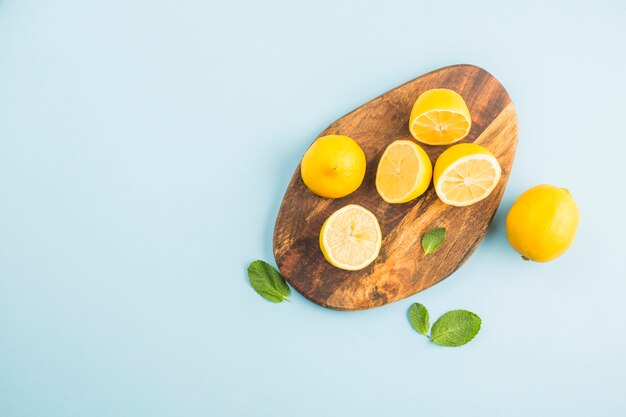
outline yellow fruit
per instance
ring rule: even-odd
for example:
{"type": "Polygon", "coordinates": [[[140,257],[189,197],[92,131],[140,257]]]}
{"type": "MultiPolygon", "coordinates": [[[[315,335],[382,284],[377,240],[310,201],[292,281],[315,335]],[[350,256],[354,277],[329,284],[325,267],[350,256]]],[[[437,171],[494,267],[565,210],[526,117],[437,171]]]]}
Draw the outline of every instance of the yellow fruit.
{"type": "Polygon", "coordinates": [[[436,162],[434,172],[434,186],[437,194],[444,203],[455,206],[468,206],[488,197],[500,180],[501,174],[501,167],[493,154],[483,147],[473,143],[462,143],[451,147],[442,153],[436,162]]]}
{"type": "Polygon", "coordinates": [[[506,224],[508,238],[512,247],[526,259],[538,262],[548,262],[560,256],[569,248],[573,241],[576,233],[580,215],[576,202],[567,189],[557,187],[549,185],[538,185],[524,192],[514,203],[507,217],[506,224]]]}
{"type": "Polygon", "coordinates": [[[314,193],[322,197],[331,198],[338,198],[343,197],[353,192],[359,187],[363,180],[366,168],[366,158],[360,146],[350,137],[341,135],[328,135],[317,139],[309,148],[303,157],[301,164],[301,176],[306,186],[314,193]]]}
{"type": "Polygon", "coordinates": [[[445,89],[431,89],[421,94],[417,99],[412,109],[409,122],[409,129],[412,135],[417,141],[432,145],[445,145],[454,143],[462,139],[469,133],[471,126],[471,119],[469,110],[462,96],[453,90],[445,89]]]}
{"type": "Polygon", "coordinates": [[[426,152],[417,144],[408,140],[398,140],[388,146],[380,159],[376,175],[376,188],[383,200],[389,203],[404,203],[416,198],[425,192],[432,177],[432,165],[426,152]]]}
{"type": "Polygon", "coordinates": [[[367,266],[378,256],[382,241],[380,228],[377,220],[373,213],[358,205],[351,204],[339,209],[328,218],[323,225],[320,234],[320,247],[327,261],[335,267],[346,270],[359,270],[367,266]]]}

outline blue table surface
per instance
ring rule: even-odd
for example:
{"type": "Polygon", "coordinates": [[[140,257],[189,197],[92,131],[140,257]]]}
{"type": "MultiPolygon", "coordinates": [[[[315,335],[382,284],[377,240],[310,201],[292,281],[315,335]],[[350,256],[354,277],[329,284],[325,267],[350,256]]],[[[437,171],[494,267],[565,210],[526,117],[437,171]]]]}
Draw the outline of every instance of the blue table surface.
{"type": "Polygon", "coordinates": [[[625,218],[626,2],[372,1],[252,2],[113,0],[0,0],[0,417],[147,416],[469,416],[626,416],[626,291],[625,218]],[[340,312],[323,309],[294,292],[291,303],[271,304],[250,288],[245,271],[251,259],[272,261],[272,232],[282,195],[306,147],[330,122],[375,96],[425,72],[457,62],[483,66],[506,86],[517,107],[520,125],[519,149],[506,193],[488,236],[467,263],[449,279],[408,299],[365,312],[340,312]],[[577,199],[582,217],[576,240],[566,255],[549,264],[524,263],[508,244],[503,221],[514,199],[526,189],[542,182],[567,187],[577,199]],[[475,340],[461,348],[440,348],[412,330],[405,317],[412,302],[425,303],[434,318],[451,309],[468,308],[483,317],[483,327],[475,340]]]}

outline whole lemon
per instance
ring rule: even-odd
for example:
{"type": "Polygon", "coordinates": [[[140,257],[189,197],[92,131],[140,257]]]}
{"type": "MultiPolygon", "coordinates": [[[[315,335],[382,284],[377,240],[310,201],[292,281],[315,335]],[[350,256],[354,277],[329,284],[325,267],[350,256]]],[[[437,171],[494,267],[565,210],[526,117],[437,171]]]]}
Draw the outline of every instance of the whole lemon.
{"type": "Polygon", "coordinates": [[[359,187],[363,180],[366,168],[366,160],[364,152],[358,144],[348,136],[340,135],[327,135],[319,138],[311,145],[302,158],[301,167],[301,176],[306,186],[314,193],[322,197],[331,198],[338,198],[343,197],[353,192],[359,187]]]}
{"type": "Polygon", "coordinates": [[[544,184],[533,187],[523,193],[514,203],[507,217],[506,224],[508,238],[512,247],[526,259],[538,262],[548,262],[560,256],[569,248],[573,241],[577,230],[580,215],[577,205],[573,198],[567,189],[544,184]]]}

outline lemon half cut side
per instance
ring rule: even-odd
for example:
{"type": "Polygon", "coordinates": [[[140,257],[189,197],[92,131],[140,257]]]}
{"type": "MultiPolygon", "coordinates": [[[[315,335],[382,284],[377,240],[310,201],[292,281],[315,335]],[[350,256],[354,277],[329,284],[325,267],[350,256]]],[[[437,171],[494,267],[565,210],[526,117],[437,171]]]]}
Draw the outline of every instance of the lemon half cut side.
{"type": "Polygon", "coordinates": [[[426,152],[417,144],[413,141],[407,140],[397,140],[387,147],[379,161],[376,176],[376,188],[380,196],[388,203],[395,204],[408,202],[423,194],[429,186],[432,176],[432,165],[426,152]]]}
{"type": "Polygon", "coordinates": [[[494,155],[482,146],[472,143],[463,143],[451,147],[441,154],[435,165],[434,176],[434,187],[439,198],[446,204],[460,207],[472,205],[488,197],[501,179],[501,167],[494,155]]]}
{"type": "Polygon", "coordinates": [[[335,267],[346,270],[359,270],[364,268],[374,261],[380,252],[382,240],[381,230],[377,219],[373,213],[361,206],[352,203],[336,211],[325,221],[320,232],[320,248],[327,261],[335,267]]]}
{"type": "Polygon", "coordinates": [[[457,142],[467,136],[471,128],[471,119],[469,110],[462,96],[453,90],[440,88],[426,91],[418,97],[412,109],[409,121],[409,131],[417,141],[430,145],[447,145],[457,142]]]}

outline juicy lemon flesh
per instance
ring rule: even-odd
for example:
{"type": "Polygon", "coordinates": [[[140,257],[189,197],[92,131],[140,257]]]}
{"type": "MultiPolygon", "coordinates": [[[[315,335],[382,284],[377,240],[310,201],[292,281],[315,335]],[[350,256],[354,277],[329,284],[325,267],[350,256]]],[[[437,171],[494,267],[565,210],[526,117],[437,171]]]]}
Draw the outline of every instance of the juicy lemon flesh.
{"type": "Polygon", "coordinates": [[[348,205],[332,214],[325,222],[320,233],[320,247],[327,261],[334,266],[346,270],[360,270],[373,262],[378,255],[381,245],[381,231],[376,217],[369,210],[357,205],[348,205]]]}
{"type": "Polygon", "coordinates": [[[338,198],[343,197],[355,191],[362,183],[366,168],[366,158],[362,149],[352,138],[342,135],[328,135],[317,139],[308,149],[302,159],[301,166],[301,176],[306,186],[316,195],[327,198],[338,198]]]}
{"type": "Polygon", "coordinates": [[[531,188],[522,194],[514,203],[507,217],[506,223],[507,237],[512,247],[526,259],[538,262],[549,262],[564,254],[572,244],[575,237],[580,217],[576,202],[567,189],[543,184],[531,188]]]}
{"type": "Polygon", "coordinates": [[[432,145],[444,145],[453,143],[459,141],[467,135],[470,129],[470,124],[467,118],[462,114],[450,111],[440,110],[442,111],[431,111],[415,118],[411,126],[411,132],[414,138],[421,142],[432,145]]]}
{"type": "Polygon", "coordinates": [[[487,149],[475,144],[460,144],[451,147],[439,156],[435,166],[435,190],[440,199],[447,204],[460,207],[471,205],[488,197],[499,182],[501,175],[501,168],[496,158],[487,149]]]}
{"type": "Polygon", "coordinates": [[[412,135],[417,141],[431,145],[446,145],[454,143],[464,138],[469,132],[471,128],[471,119],[469,110],[462,96],[453,90],[445,89],[431,89],[421,94],[416,101],[412,109],[409,122],[409,129],[412,135]]]}
{"type": "Polygon", "coordinates": [[[424,150],[412,141],[404,140],[398,140],[389,145],[381,157],[376,174],[376,188],[383,200],[389,203],[404,203],[416,198],[425,192],[432,177],[432,165],[428,156],[424,150]]]}
{"type": "Polygon", "coordinates": [[[470,202],[482,196],[494,186],[494,180],[496,177],[496,169],[493,164],[489,161],[478,159],[469,159],[456,165],[445,177],[441,182],[439,186],[440,192],[445,195],[448,200],[452,200],[458,202],[470,202]]]}

